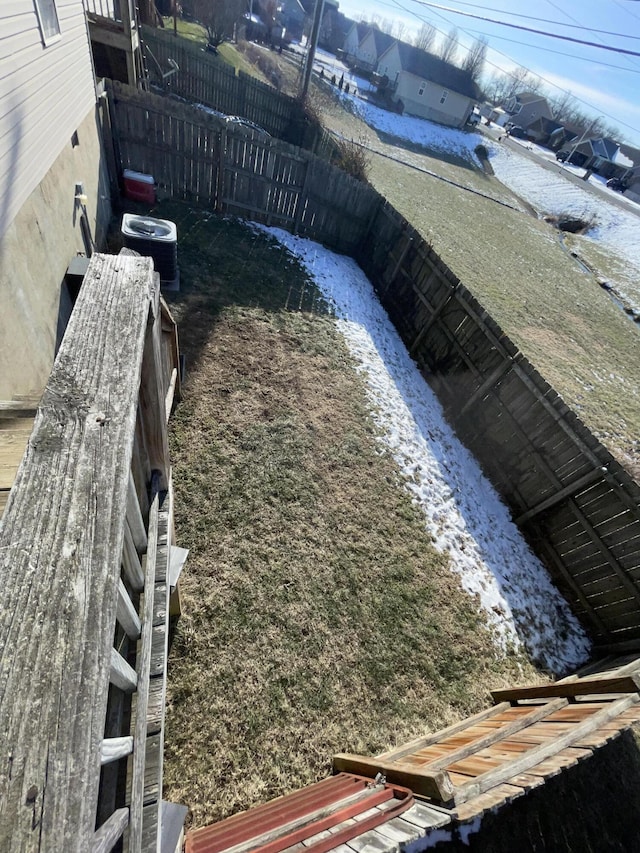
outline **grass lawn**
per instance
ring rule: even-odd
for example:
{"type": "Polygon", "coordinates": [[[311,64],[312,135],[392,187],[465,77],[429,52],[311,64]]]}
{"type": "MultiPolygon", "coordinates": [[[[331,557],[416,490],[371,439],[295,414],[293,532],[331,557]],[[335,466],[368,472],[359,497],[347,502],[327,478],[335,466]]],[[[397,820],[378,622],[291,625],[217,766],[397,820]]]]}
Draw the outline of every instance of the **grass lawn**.
{"type": "MultiPolygon", "coordinates": [[[[630,470],[640,476],[640,389],[638,328],[598,285],[595,276],[584,272],[561,246],[555,230],[523,209],[521,213],[415,170],[412,166],[432,171],[460,185],[523,208],[518,199],[496,179],[462,161],[444,158],[378,134],[324,93],[316,100],[326,126],[352,139],[363,140],[386,157],[370,154],[370,181],[432,245],[453,271],[472,292],[541,373],[608,448],[630,470]]],[[[570,243],[607,279],[621,263],[611,252],[582,238],[572,237],[570,243]]]]}
{"type": "Polygon", "coordinates": [[[395,462],[380,449],[360,378],[321,298],[296,261],[274,242],[239,223],[166,202],[154,214],[178,222],[182,292],[172,301],[188,366],[184,397],[171,420],[171,446],[176,497],[176,526],[179,543],[191,551],[182,582],[183,611],[170,656],[165,764],[166,797],[190,805],[192,825],[202,825],[327,775],[332,754],[339,751],[376,752],[426,730],[433,730],[488,705],[488,688],[541,678],[532,665],[511,655],[499,657],[474,604],[433,546],[417,511],[400,485],[395,462]]]}

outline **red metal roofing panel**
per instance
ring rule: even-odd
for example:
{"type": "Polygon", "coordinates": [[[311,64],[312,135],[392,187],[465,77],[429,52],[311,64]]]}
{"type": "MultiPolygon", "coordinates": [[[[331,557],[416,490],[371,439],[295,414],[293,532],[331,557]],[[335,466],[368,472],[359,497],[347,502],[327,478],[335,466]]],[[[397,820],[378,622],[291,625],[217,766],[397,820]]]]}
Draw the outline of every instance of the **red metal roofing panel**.
{"type": "Polygon", "coordinates": [[[346,773],[340,774],[212,825],[188,833],[186,841],[186,853],[220,853],[232,849],[237,853],[248,851],[255,853],[278,853],[319,833],[339,826],[348,820],[375,807],[384,805],[384,809],[355,824],[347,824],[328,838],[307,847],[310,853],[323,853],[366,831],[398,815],[413,804],[412,792],[405,788],[346,773]]]}

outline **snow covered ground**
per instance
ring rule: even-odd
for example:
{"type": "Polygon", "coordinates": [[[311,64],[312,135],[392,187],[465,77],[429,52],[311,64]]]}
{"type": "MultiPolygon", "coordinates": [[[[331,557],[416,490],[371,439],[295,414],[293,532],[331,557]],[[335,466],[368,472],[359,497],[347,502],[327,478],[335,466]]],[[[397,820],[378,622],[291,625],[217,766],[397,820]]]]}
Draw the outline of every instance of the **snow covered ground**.
{"type": "MultiPolygon", "coordinates": [[[[601,245],[623,259],[627,268],[614,283],[617,292],[630,307],[640,313],[640,218],[634,211],[638,206],[629,200],[629,212],[565,178],[564,169],[582,176],[585,170],[558,164],[556,173],[536,163],[527,156],[490,139],[478,132],[469,132],[441,126],[410,116],[400,116],[381,109],[362,99],[342,93],[341,98],[349,101],[351,109],[373,128],[429,148],[434,151],[451,153],[478,164],[474,149],[481,143],[487,148],[494,171],[499,180],[534,207],[542,215],[568,214],[587,220],[594,220],[594,225],[583,238],[601,245]]],[[[541,151],[545,150],[530,143],[522,143],[525,147],[541,151]]],[[[619,200],[623,197],[611,190],[606,190],[619,200]]]]}
{"type": "Polygon", "coordinates": [[[366,379],[371,409],[381,431],[381,441],[389,448],[403,474],[407,490],[421,510],[437,548],[450,556],[453,569],[459,574],[463,588],[480,602],[499,648],[524,646],[530,655],[549,670],[560,674],[587,659],[589,644],[582,629],[513,524],[506,509],[472,457],[447,424],[438,401],[413,362],[363,272],[352,259],[337,255],[313,242],[280,230],[253,226],[273,235],[303,263],[328,301],[334,305],[339,328],[366,379]]]}

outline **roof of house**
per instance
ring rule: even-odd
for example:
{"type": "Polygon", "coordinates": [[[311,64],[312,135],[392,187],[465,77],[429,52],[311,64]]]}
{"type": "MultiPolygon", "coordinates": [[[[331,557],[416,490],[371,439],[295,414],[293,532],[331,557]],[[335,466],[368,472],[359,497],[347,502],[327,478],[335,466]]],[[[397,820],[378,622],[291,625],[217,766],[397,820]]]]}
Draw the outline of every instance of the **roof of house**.
{"type": "Polygon", "coordinates": [[[539,126],[540,130],[549,134],[561,129],[563,127],[561,123],[553,119],[547,117],[541,116],[529,123],[528,128],[531,129],[539,126]]]}
{"type": "Polygon", "coordinates": [[[531,92],[522,92],[515,95],[516,100],[521,104],[525,104],[534,102],[545,99],[542,95],[531,92]]]}
{"type": "Polygon", "coordinates": [[[347,28],[347,35],[355,27],[357,32],[358,44],[360,44],[362,40],[365,36],[369,29],[369,25],[363,22],[356,22],[346,18],[347,28]]]}
{"type": "Polygon", "coordinates": [[[403,70],[473,99],[479,99],[481,92],[469,73],[431,54],[403,42],[397,42],[399,52],[403,70]]]}
{"type": "Polygon", "coordinates": [[[371,30],[375,43],[377,56],[379,57],[395,43],[396,39],[390,35],[374,27],[371,30]]]}
{"type": "Polygon", "coordinates": [[[609,138],[597,138],[588,140],[595,155],[602,157],[609,160],[613,160],[619,148],[618,144],[613,140],[609,138]]]}

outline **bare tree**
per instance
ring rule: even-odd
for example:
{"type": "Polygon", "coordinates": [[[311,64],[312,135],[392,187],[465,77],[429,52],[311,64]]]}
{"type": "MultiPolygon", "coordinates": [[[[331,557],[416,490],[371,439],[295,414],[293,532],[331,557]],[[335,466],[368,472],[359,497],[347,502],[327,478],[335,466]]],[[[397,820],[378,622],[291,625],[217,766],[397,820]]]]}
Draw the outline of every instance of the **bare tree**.
{"type": "Polygon", "coordinates": [[[394,21],[386,18],[383,18],[380,23],[380,30],[384,33],[390,35],[392,34],[394,27],[394,21]]]}
{"type": "Polygon", "coordinates": [[[431,24],[423,23],[417,33],[414,40],[414,45],[419,49],[428,52],[430,52],[435,39],[436,30],[431,24]]]}
{"type": "Polygon", "coordinates": [[[451,64],[455,64],[455,59],[458,49],[459,44],[458,37],[458,32],[456,28],[453,28],[443,39],[439,46],[437,54],[443,61],[451,64]]]}
{"type": "Polygon", "coordinates": [[[396,21],[394,25],[392,34],[398,41],[402,41],[407,31],[407,26],[404,22],[400,21],[396,21]]]}
{"type": "Polygon", "coordinates": [[[234,28],[246,10],[246,0],[195,0],[192,4],[194,15],[202,24],[206,28],[210,45],[216,47],[232,36],[234,28]]]}
{"type": "Polygon", "coordinates": [[[472,79],[477,82],[482,72],[486,57],[488,42],[484,36],[475,40],[466,57],[461,68],[469,73],[472,79]]]}

